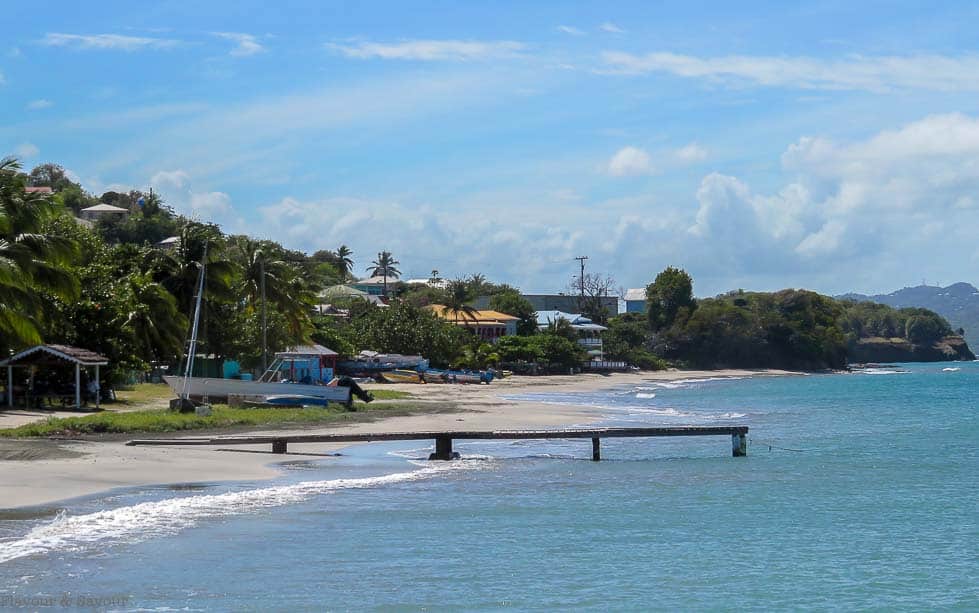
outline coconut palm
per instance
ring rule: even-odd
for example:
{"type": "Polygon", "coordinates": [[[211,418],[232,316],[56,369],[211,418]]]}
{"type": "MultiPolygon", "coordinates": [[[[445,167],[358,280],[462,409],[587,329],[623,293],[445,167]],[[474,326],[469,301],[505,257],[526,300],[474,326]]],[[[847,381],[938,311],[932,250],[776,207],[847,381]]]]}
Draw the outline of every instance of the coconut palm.
{"type": "Polygon", "coordinates": [[[79,286],[77,279],[67,268],[76,251],[76,246],[70,239],[44,233],[45,221],[56,214],[56,208],[49,198],[40,194],[26,192],[24,176],[19,173],[21,166],[14,158],[0,159],[0,338],[6,339],[1,345],[20,346],[40,342],[41,338],[37,313],[41,312],[40,303],[44,294],[67,300],[77,297],[79,286]]]}
{"type": "Polygon", "coordinates": [[[127,276],[120,288],[125,298],[126,309],[121,314],[120,326],[131,334],[135,342],[136,354],[148,360],[168,361],[180,356],[187,325],[187,319],[178,309],[176,300],[162,285],[153,281],[149,274],[134,272],[127,276]]]}
{"type": "Polygon", "coordinates": [[[459,279],[449,282],[445,290],[445,312],[453,314],[457,325],[461,315],[468,328],[468,321],[475,321],[477,310],[470,303],[472,299],[472,294],[470,285],[464,280],[459,279]]]}
{"type": "Polygon", "coordinates": [[[402,272],[395,267],[401,263],[393,257],[390,252],[385,251],[378,253],[377,259],[371,262],[372,268],[367,269],[371,276],[383,276],[384,284],[383,295],[387,297],[387,281],[388,277],[398,278],[402,272]]]}
{"type": "Polygon", "coordinates": [[[335,252],[337,266],[344,280],[346,280],[353,269],[353,261],[351,256],[353,252],[345,245],[340,245],[335,252]]]}
{"type": "Polygon", "coordinates": [[[296,341],[303,340],[307,332],[311,329],[310,306],[313,302],[313,294],[305,283],[299,269],[292,263],[281,258],[281,248],[268,241],[259,241],[243,236],[234,238],[230,254],[241,270],[240,278],[235,288],[237,294],[244,299],[253,310],[261,308],[264,280],[264,299],[283,315],[288,323],[290,334],[296,341]]]}

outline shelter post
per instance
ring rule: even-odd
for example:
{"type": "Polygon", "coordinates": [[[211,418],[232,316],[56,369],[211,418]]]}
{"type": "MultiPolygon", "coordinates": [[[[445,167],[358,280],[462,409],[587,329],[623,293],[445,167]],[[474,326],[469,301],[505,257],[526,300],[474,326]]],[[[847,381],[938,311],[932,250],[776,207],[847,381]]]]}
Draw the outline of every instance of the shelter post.
{"type": "Polygon", "coordinates": [[[100,409],[100,395],[101,397],[100,388],[100,367],[97,363],[95,366],[95,403],[96,409],[100,409]]]}
{"type": "Polygon", "coordinates": [[[13,408],[13,367],[8,365],[7,370],[8,377],[7,378],[7,393],[8,407],[13,408]]]}
{"type": "Polygon", "coordinates": [[[75,404],[76,408],[81,408],[81,388],[80,365],[76,361],[75,368],[75,404]]]}

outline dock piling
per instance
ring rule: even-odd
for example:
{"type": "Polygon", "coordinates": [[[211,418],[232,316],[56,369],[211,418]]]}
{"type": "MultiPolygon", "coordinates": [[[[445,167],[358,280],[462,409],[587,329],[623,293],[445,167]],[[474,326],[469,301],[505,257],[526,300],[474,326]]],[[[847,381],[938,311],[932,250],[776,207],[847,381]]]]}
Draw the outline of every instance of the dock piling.
{"type": "Polygon", "coordinates": [[[455,458],[452,450],[452,438],[445,436],[439,436],[435,438],[435,452],[429,455],[429,460],[450,460],[455,458]]]}
{"type": "Polygon", "coordinates": [[[743,432],[737,432],[732,434],[732,447],[733,457],[745,457],[747,454],[747,435],[743,432]]]}
{"type": "Polygon", "coordinates": [[[592,461],[600,461],[601,457],[600,452],[600,438],[596,437],[591,439],[592,441],[592,461]]]}
{"type": "Polygon", "coordinates": [[[287,440],[283,439],[276,439],[272,441],[272,453],[279,454],[283,454],[287,453],[287,440]]]}

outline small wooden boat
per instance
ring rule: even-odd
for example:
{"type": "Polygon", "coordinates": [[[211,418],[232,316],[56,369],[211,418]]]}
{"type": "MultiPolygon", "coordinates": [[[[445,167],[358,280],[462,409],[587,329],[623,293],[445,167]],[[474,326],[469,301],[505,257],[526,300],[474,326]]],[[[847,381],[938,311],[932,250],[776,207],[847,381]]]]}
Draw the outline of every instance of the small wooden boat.
{"type": "Polygon", "coordinates": [[[390,383],[425,383],[426,381],[422,378],[422,374],[416,371],[410,370],[392,370],[394,371],[381,372],[379,376],[383,381],[390,383]]]}

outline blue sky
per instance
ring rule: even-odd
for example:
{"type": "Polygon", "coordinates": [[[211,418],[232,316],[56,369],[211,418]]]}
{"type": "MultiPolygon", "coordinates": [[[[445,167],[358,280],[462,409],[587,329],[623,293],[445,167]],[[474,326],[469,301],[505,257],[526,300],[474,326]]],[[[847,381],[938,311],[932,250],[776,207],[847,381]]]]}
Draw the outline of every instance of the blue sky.
{"type": "Polygon", "coordinates": [[[307,251],[349,245],[361,270],[382,248],[394,252],[407,276],[483,274],[534,291],[563,290],[578,268],[574,256],[588,255],[589,272],[612,274],[621,287],[642,287],[668,264],[691,271],[698,296],[739,288],[762,290],[801,286],[828,293],[889,291],[907,285],[977,281],[979,209],[979,62],[973,31],[979,9],[966,3],[822,2],[804,8],[778,3],[686,2],[309,3],[305,2],[12,3],[0,27],[0,154],[18,155],[27,167],[49,160],[66,166],[90,191],[152,187],[180,212],[307,251]]]}

